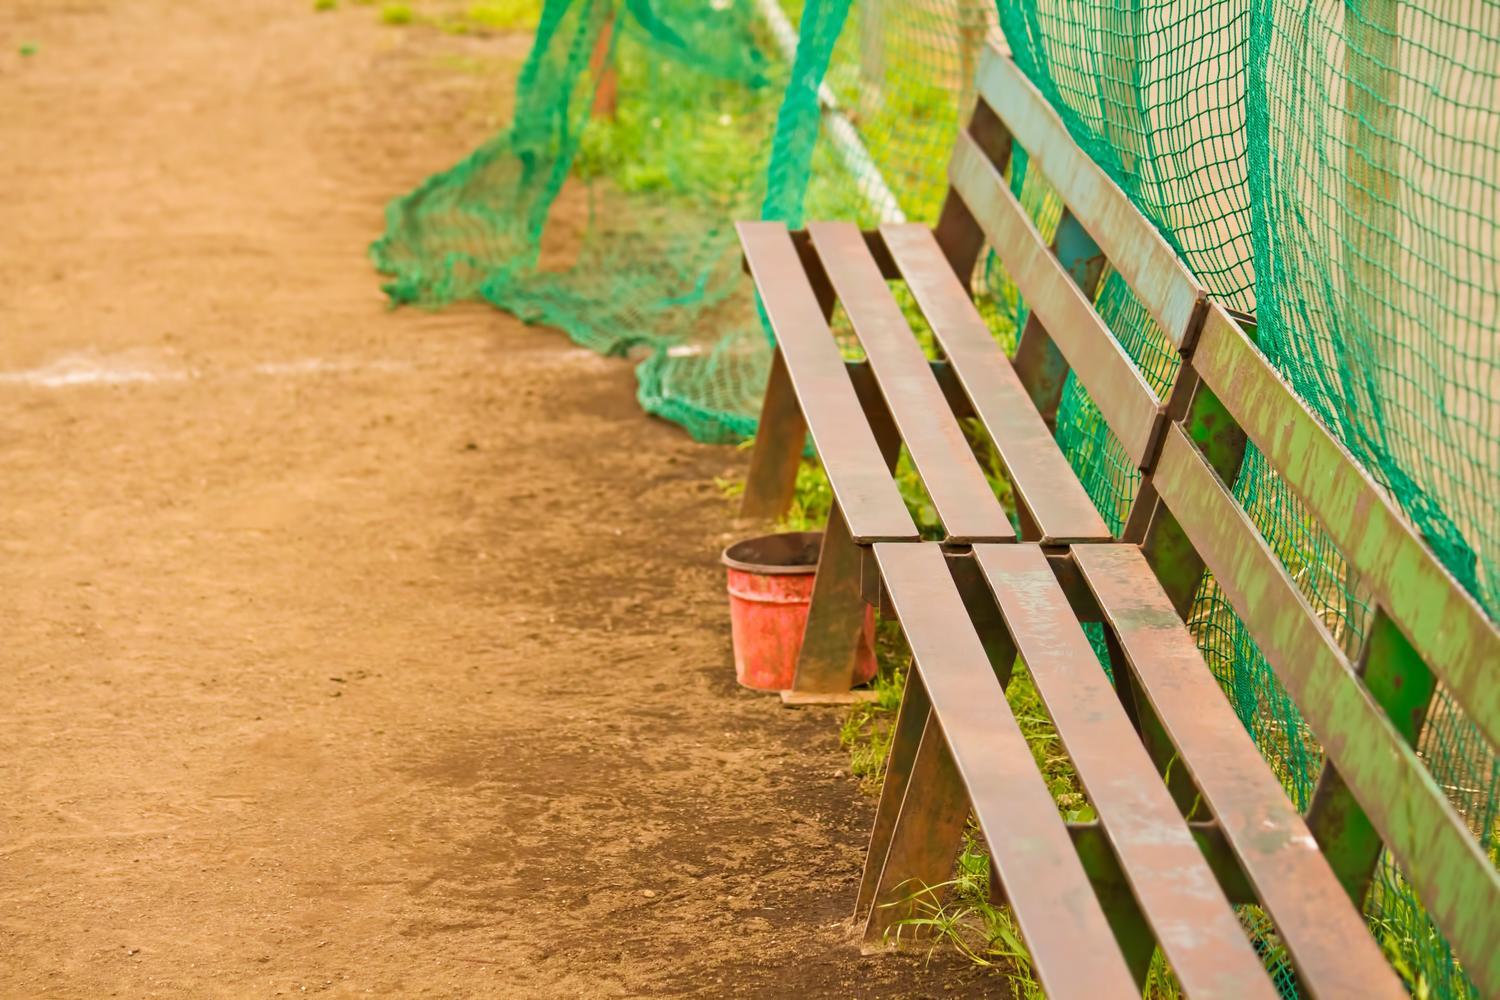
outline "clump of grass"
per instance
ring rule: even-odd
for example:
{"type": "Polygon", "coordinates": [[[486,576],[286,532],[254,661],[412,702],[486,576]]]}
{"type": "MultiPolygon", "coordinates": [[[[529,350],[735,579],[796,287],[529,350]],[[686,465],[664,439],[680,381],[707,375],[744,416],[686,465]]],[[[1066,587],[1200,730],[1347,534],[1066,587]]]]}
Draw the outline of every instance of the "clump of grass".
{"type": "MultiPolygon", "coordinates": [[[[620,101],[613,114],[591,116],[583,132],[573,169],[581,180],[607,179],[620,194],[650,196],[649,204],[660,206],[664,199],[683,199],[683,203],[721,218],[750,211],[757,196],[754,178],[761,177],[765,143],[779,106],[774,87],[747,85],[746,78],[763,60],[752,58],[754,46],[733,55],[717,73],[659,58],[658,53],[631,40],[628,33],[614,46],[613,63],[619,93],[631,97],[620,101]]],[[[504,5],[521,4],[528,0],[497,0],[504,5]]]]}
{"type": "Polygon", "coordinates": [[[479,0],[467,8],[465,15],[467,21],[476,26],[493,30],[530,30],[535,28],[539,22],[542,8],[541,0],[479,0]]]}
{"type": "Polygon", "coordinates": [[[337,0],[314,0],[313,7],[314,11],[320,12],[331,11],[337,8],[337,0]]]}
{"type": "Polygon", "coordinates": [[[822,530],[832,510],[833,496],[830,483],[821,465],[815,461],[804,461],[799,467],[793,501],[789,511],[778,521],[778,529],[786,531],[822,530]]]}
{"type": "MultiPolygon", "coordinates": [[[[989,882],[990,862],[978,830],[970,821],[952,879],[937,886],[911,886],[905,897],[887,905],[911,908],[912,915],[896,922],[889,931],[891,938],[920,935],[930,940],[928,957],[941,947],[949,947],[976,965],[995,969],[1007,979],[1013,996],[1022,1000],[1045,1000],[1045,994],[1035,976],[1029,953],[1009,905],[992,902],[989,882]]],[[[1144,1000],[1182,1000],[1181,988],[1159,948],[1153,955],[1141,992],[1144,1000]]]]}
{"type": "Polygon", "coordinates": [[[36,55],[39,49],[37,44],[33,42],[25,42],[20,45],[19,50],[19,54],[24,57],[30,57],[36,55]]]}
{"type": "Polygon", "coordinates": [[[395,26],[401,26],[411,24],[415,19],[415,13],[410,5],[403,3],[386,3],[380,9],[380,19],[383,24],[395,26]]]}
{"type": "Polygon", "coordinates": [[[840,743],[850,754],[850,773],[860,780],[862,790],[869,794],[878,793],[884,773],[894,723],[904,689],[909,655],[897,621],[881,619],[877,624],[876,639],[877,673],[871,684],[876,701],[856,703],[845,717],[840,727],[840,743]]]}
{"type": "Polygon", "coordinates": [[[1009,981],[1013,996],[1034,1000],[1043,1000],[1045,995],[1033,974],[1029,952],[1008,906],[990,901],[989,859],[972,824],[967,831],[952,880],[936,886],[912,886],[904,898],[884,905],[910,908],[914,914],[894,923],[889,934],[898,941],[904,936],[920,934],[929,940],[928,957],[942,947],[950,947],[973,963],[1000,971],[1009,981]]]}

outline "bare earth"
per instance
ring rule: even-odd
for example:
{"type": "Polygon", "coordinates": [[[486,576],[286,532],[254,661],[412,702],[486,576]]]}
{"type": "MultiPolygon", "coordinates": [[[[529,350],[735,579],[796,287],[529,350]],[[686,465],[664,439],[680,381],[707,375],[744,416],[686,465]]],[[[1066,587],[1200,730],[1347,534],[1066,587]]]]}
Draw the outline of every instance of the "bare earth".
{"type": "Polygon", "coordinates": [[[309,0],[5,0],[0,9],[0,810],[0,995],[9,997],[365,995],[478,996],[954,996],[1003,986],[951,960],[860,956],[847,920],[872,805],[846,777],[832,711],[789,712],[733,685],[717,551],[731,525],[711,479],[744,461],[639,414],[630,369],[477,305],[437,314],[387,310],[364,254],[389,197],[457,158],[504,120],[525,37],[462,38],[380,25],[371,7],[315,15],[309,0]]]}

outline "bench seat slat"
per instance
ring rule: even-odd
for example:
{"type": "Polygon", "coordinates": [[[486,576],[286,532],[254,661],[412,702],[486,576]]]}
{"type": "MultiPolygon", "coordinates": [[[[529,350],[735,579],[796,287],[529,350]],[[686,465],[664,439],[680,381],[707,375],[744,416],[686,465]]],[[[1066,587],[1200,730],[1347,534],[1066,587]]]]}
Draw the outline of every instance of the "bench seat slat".
{"type": "Polygon", "coordinates": [[[888,224],[880,230],[889,251],[943,349],[974,410],[993,439],[1015,489],[1032,514],[1042,535],[1039,541],[1050,544],[1111,540],[1110,532],[1035,407],[1011,364],[1005,357],[928,227],[916,224],[888,224]]]}
{"type": "Polygon", "coordinates": [[[740,240],[815,445],[854,542],[863,543],[881,540],[916,540],[919,535],[864,414],[847,370],[786,227],[776,222],[738,222],[740,240]]]}
{"type": "Polygon", "coordinates": [[[1067,831],[1008,704],[954,582],[939,544],[878,543],[872,547],[887,591],[895,607],[932,706],[971,799],[971,803],[1044,988],[1052,997],[1133,996],[1139,995],[1067,831]]]}
{"type": "Polygon", "coordinates": [[[1298,969],[1300,982],[1315,996],[1404,997],[1406,993],[1307,828],[1238,719],[1140,550],[1133,545],[1081,546],[1073,550],[1074,560],[1116,635],[1143,692],[1167,732],[1246,875],[1276,925],[1298,969]]]}
{"type": "Polygon", "coordinates": [[[859,229],[851,223],[810,223],[807,228],[818,257],[863,346],[881,394],[952,542],[1013,540],[1015,531],[979,466],[931,368],[859,229]]]}
{"type": "Polygon", "coordinates": [[[968,134],[958,134],[949,171],[950,182],[980,226],[1027,303],[1093,399],[1132,462],[1141,468],[1151,454],[1162,410],[1152,390],[1085,295],[1047,245],[1006,182],[968,134]]]}
{"type": "Polygon", "coordinates": [[[1358,678],[1339,646],[1304,599],[1285,568],[1181,427],[1169,426],[1154,477],[1157,492],[1195,546],[1223,594],[1241,619],[1352,793],[1417,890],[1422,901],[1483,994],[1500,994],[1500,877],[1443,791],[1358,678]]]}
{"type": "Polygon", "coordinates": [[[976,559],[995,598],[1017,651],[1028,667],[1146,919],[1188,995],[1196,997],[1259,997],[1271,1000],[1277,996],[1240,923],[1120,703],[1043,551],[1035,545],[975,546],[976,559]]]}

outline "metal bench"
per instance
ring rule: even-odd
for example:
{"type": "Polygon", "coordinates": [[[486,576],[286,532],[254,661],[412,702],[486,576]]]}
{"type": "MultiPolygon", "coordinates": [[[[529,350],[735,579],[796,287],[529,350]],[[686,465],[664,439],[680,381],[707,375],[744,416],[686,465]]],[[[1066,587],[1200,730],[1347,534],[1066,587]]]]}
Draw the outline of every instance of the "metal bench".
{"type": "Polygon", "coordinates": [[[741,225],[742,244],[778,342],[743,509],[749,515],[777,514],[789,499],[806,431],[827,471],[835,497],[796,685],[812,697],[846,688],[866,602],[897,617],[914,654],[855,910],[872,943],[911,911],[911,887],[946,883],[971,814],[992,856],[992,890],[1012,907],[1039,980],[1051,996],[1135,995],[1158,946],[1189,996],[1275,996],[1234,906],[1254,902],[1270,917],[1308,995],[1329,997],[1405,995],[1358,912],[1382,848],[1391,852],[1482,993],[1500,993],[1500,877],[1413,749],[1439,683],[1494,748],[1500,741],[1500,633],[1381,492],[1270,368],[1237,318],[1211,303],[1148,222],[1073,142],[1045,101],[1003,53],[990,49],[979,71],[980,104],[950,163],[951,190],[935,230],[903,225],[863,234],[848,226],[811,224],[803,235],[766,222],[741,225]],[[1208,568],[1326,751],[1326,765],[1307,815],[1296,812],[1218,687],[1183,619],[1208,568]],[[1323,527],[1370,594],[1374,609],[1362,652],[1349,658],[1230,493],[1250,441],[1323,527]],[[1143,477],[1121,539],[1113,540],[1054,443],[1048,426],[1071,369],[1143,477]],[[1017,654],[1024,660],[1099,819],[1072,825],[1061,818],[1004,696],[1017,654]],[[1090,303],[1105,260],[1130,286],[1184,360],[1167,400],[1153,394],[1090,303]],[[965,290],[983,246],[992,246],[1032,310],[1012,362],[994,343],[965,290]],[[1016,143],[1059,192],[1066,211],[1049,248],[1001,176],[1016,143]],[[1000,509],[956,421],[976,415],[993,439],[1017,498],[1019,533],[1000,509]],[[921,542],[890,474],[903,441],[939,514],[946,540],[921,542]],[[945,357],[929,363],[885,282],[904,279],[945,357]],[[827,324],[835,302],[842,302],[868,361],[846,364],[827,324]],[[1101,622],[1110,652],[1112,683],[1082,629],[1101,622]]]}

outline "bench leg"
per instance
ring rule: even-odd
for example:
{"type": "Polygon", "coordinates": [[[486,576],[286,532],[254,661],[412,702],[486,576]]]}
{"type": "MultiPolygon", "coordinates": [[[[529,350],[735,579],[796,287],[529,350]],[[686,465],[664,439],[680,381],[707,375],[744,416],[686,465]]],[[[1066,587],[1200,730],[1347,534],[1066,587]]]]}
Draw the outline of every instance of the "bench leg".
{"type": "Polygon", "coordinates": [[[1185,766],[1173,766],[1179,753],[1141,688],[1113,630],[1106,627],[1105,637],[1117,694],[1123,709],[1140,737],[1143,745],[1159,772],[1166,780],[1168,790],[1184,817],[1190,820],[1211,818],[1200,791],[1185,766]]]}
{"type": "Polygon", "coordinates": [[[866,639],[864,629],[866,607],[861,584],[863,554],[852,540],[840,508],[835,503],[830,513],[823,540],[792,690],[782,693],[786,704],[802,704],[848,701],[857,658],[866,639]]]}
{"type": "Polygon", "coordinates": [[[929,711],[912,767],[864,932],[865,946],[880,945],[891,926],[915,913],[922,889],[950,882],[970,811],[968,795],[935,715],[929,711]]]}
{"type": "Polygon", "coordinates": [[[780,349],[773,351],[772,366],[765,393],[740,513],[743,518],[777,519],[786,512],[794,496],[797,475],[806,437],[806,425],[780,349]]]}
{"type": "Polygon", "coordinates": [[[930,701],[914,663],[908,670],[907,679],[893,732],[882,788],[854,913],[855,919],[859,919],[872,905],[889,850],[892,834],[916,756],[923,729],[930,711],[930,701]]]}
{"type": "Polygon", "coordinates": [[[846,361],[846,369],[854,386],[867,422],[870,426],[887,467],[893,474],[899,461],[902,443],[899,432],[889,411],[868,361],[846,361]]]}
{"type": "MultiPolygon", "coordinates": [[[[1156,946],[1155,939],[1101,827],[1094,825],[1074,831],[1074,841],[1083,867],[1098,898],[1136,984],[1144,987],[1156,946]]],[[[999,883],[992,865],[991,870],[992,901],[997,901],[995,890],[999,883]]]]}

